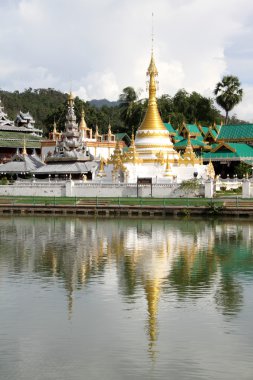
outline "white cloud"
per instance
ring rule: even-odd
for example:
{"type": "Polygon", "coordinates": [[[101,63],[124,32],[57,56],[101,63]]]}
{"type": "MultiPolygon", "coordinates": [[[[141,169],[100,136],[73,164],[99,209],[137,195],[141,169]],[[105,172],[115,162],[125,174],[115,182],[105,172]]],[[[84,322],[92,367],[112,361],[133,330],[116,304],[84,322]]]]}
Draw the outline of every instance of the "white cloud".
{"type": "Polygon", "coordinates": [[[145,74],[150,59],[151,37],[151,12],[155,11],[155,54],[159,75],[160,89],[159,94],[166,93],[173,95],[179,88],[211,95],[215,84],[227,73],[238,75],[247,94],[237,110],[238,116],[246,115],[253,120],[253,112],[250,108],[250,104],[253,100],[253,95],[250,89],[253,85],[252,71],[253,51],[252,45],[253,31],[252,19],[253,13],[253,4],[251,0],[166,0],[136,0],[135,2],[110,0],[53,0],[15,0],[0,2],[1,23],[0,28],[0,88],[12,90],[33,87],[52,87],[66,91],[72,86],[78,95],[86,99],[99,98],[117,99],[123,88],[129,85],[139,88],[145,89],[145,74]]]}

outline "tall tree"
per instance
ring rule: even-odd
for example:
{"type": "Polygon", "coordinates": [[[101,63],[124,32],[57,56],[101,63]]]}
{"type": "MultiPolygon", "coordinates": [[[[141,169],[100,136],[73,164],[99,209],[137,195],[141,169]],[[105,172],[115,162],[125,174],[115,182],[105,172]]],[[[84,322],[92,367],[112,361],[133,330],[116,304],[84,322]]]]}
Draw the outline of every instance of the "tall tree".
{"type": "Polygon", "coordinates": [[[218,105],[222,107],[225,111],[226,113],[225,120],[225,124],[227,124],[228,118],[228,114],[242,99],[243,94],[243,90],[244,89],[240,88],[241,84],[237,76],[228,75],[230,76],[225,76],[223,77],[221,82],[218,82],[214,91],[214,93],[216,96],[216,101],[218,105]]]}
{"type": "Polygon", "coordinates": [[[126,87],[125,89],[124,87],[122,94],[120,94],[119,99],[120,105],[119,103],[120,115],[121,119],[126,125],[128,127],[128,131],[130,131],[130,128],[134,128],[136,130],[140,123],[144,114],[146,107],[146,102],[141,100],[138,100],[138,95],[136,91],[135,91],[133,87],[126,87]]]}

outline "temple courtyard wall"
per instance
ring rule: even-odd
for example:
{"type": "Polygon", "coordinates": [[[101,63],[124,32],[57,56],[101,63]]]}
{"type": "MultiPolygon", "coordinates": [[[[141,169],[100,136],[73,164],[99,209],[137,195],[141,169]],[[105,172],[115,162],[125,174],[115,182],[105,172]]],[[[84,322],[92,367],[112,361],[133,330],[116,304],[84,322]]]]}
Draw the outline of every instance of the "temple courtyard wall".
{"type": "Polygon", "coordinates": [[[88,182],[68,180],[66,181],[59,181],[37,180],[29,181],[25,180],[17,181],[13,184],[5,185],[0,185],[0,196],[32,196],[65,197],[144,197],[165,198],[202,197],[211,198],[214,196],[215,190],[218,191],[223,187],[227,189],[235,189],[242,186],[242,198],[253,198],[253,181],[247,179],[242,181],[218,181],[208,180],[203,183],[198,190],[192,191],[184,191],[180,189],[180,185],[175,183],[144,185],[139,185],[138,188],[136,183],[108,183],[88,182]]]}
{"type": "Polygon", "coordinates": [[[62,181],[55,182],[51,181],[41,181],[37,180],[32,182],[22,181],[18,181],[11,185],[0,185],[0,196],[37,196],[60,197],[138,197],[153,197],[157,198],[176,197],[174,198],[189,196],[204,196],[205,192],[204,186],[200,186],[200,191],[196,191],[191,193],[183,193],[178,184],[164,184],[142,185],[137,188],[137,183],[133,184],[97,183],[93,183],[77,181],[62,181]]]}

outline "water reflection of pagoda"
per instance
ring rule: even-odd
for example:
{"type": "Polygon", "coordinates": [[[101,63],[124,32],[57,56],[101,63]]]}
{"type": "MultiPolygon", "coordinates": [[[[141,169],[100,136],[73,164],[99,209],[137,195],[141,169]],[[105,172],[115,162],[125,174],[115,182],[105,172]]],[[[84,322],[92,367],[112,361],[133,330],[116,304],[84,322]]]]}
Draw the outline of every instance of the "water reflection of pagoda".
{"type": "MultiPolygon", "coordinates": [[[[70,317],[74,310],[73,297],[75,292],[103,278],[113,268],[123,302],[135,303],[135,295],[144,294],[146,301],[146,329],[149,343],[149,353],[154,356],[157,349],[159,332],[159,302],[173,295],[180,301],[188,297],[201,298],[212,291],[214,303],[222,313],[235,313],[239,311],[242,303],[242,290],[234,276],[235,272],[243,273],[253,269],[252,244],[252,227],[247,224],[238,225],[226,223],[208,224],[204,222],[166,221],[115,221],[108,220],[102,221],[56,218],[34,219],[16,218],[12,222],[0,219],[0,234],[1,240],[0,255],[1,265],[5,257],[6,245],[13,244],[13,263],[16,272],[23,272],[28,268],[43,278],[53,277],[65,286],[70,317]],[[23,236],[17,243],[14,238],[18,235],[23,236]]],[[[4,264],[0,268],[7,268],[4,264]]]]}

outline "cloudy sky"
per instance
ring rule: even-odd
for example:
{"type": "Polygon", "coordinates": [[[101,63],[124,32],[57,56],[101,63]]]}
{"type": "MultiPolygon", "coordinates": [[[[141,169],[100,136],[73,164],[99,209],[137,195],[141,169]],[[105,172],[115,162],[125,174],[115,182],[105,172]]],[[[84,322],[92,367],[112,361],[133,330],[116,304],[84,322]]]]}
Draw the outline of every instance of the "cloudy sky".
{"type": "Polygon", "coordinates": [[[210,96],[216,84],[224,74],[238,75],[245,93],[243,102],[233,110],[241,118],[253,122],[253,0],[247,0],[21,0],[0,0],[0,88],[4,90],[21,90],[27,88],[52,88],[67,91],[71,88],[75,94],[86,100],[106,98],[115,101],[124,87],[130,85],[141,91],[141,97],[146,97],[146,71],[150,57],[151,46],[152,12],[154,12],[154,51],[159,74],[159,95],[166,93],[173,95],[179,88],[184,88],[188,91],[197,91],[206,96],[210,96]]]}

